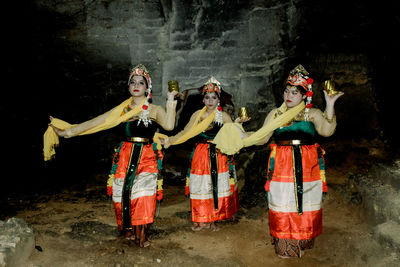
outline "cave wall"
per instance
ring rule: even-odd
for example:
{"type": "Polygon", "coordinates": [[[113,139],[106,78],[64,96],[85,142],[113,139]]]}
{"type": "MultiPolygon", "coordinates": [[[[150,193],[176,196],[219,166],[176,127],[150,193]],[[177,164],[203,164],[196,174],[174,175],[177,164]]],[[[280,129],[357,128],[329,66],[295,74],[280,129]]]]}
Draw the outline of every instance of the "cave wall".
{"type": "Polygon", "coordinates": [[[93,76],[98,72],[97,79],[107,79],[113,72],[111,79],[122,82],[112,88],[102,88],[103,92],[115,95],[127,95],[122,81],[129,75],[129,67],[141,63],[145,64],[151,72],[155,102],[164,103],[168,81],[174,79],[179,81],[182,90],[201,86],[213,74],[223,85],[224,89],[233,95],[236,106],[249,105],[254,113],[265,113],[275,105],[270,88],[281,81],[286,58],[292,55],[296,28],[296,8],[291,1],[283,4],[278,1],[266,1],[261,4],[250,1],[119,1],[61,1],[56,4],[45,1],[35,1],[40,9],[50,16],[63,17],[64,23],[63,28],[55,30],[54,39],[58,42],[64,42],[59,49],[69,49],[70,58],[69,67],[80,64],[90,64],[92,71],[77,76],[89,82],[96,77],[85,77],[85,75],[93,76]]]}
{"type": "MultiPolygon", "coordinates": [[[[247,106],[252,120],[245,126],[249,131],[259,128],[267,113],[282,101],[282,85],[290,69],[301,62],[315,79],[313,104],[323,110],[322,81],[333,77],[345,95],[337,102],[336,112],[339,123],[336,135],[321,142],[336,142],[342,140],[354,140],[384,138],[391,141],[395,151],[398,144],[393,124],[388,120],[396,101],[390,96],[393,89],[391,83],[396,71],[391,65],[398,62],[397,41],[391,37],[399,24],[398,5],[394,0],[378,7],[361,1],[271,0],[267,1],[149,0],[129,0],[99,1],[63,0],[57,1],[31,0],[21,5],[17,3],[5,3],[6,16],[2,18],[6,26],[6,83],[9,89],[4,92],[7,103],[1,107],[3,113],[7,113],[6,124],[16,126],[16,131],[7,131],[7,139],[15,141],[5,144],[5,149],[13,159],[19,156],[19,151],[25,151],[29,168],[41,172],[47,168],[41,160],[42,135],[47,126],[49,114],[73,123],[84,121],[108,110],[129,96],[126,85],[130,67],[139,63],[145,64],[152,74],[154,103],[164,104],[168,80],[179,80],[181,90],[201,86],[212,74],[222,83],[223,89],[232,95],[235,107],[247,106]],[[22,96],[24,100],[17,108],[12,104],[22,96]]],[[[105,172],[112,155],[112,147],[118,142],[112,131],[63,141],[58,151],[59,163],[66,172],[65,177],[71,176],[69,165],[74,164],[80,173],[73,173],[77,180],[91,172],[105,172]]],[[[12,161],[6,169],[16,169],[21,165],[12,161]]]]}
{"type": "MultiPolygon", "coordinates": [[[[322,81],[334,77],[340,88],[348,94],[338,102],[337,115],[343,126],[358,138],[367,133],[369,139],[379,135],[378,113],[372,79],[374,70],[368,51],[376,47],[354,47],[361,37],[353,38],[349,46],[339,45],[344,36],[352,34],[362,35],[351,28],[358,23],[358,17],[369,15],[367,11],[353,17],[356,21],[343,31],[335,29],[340,23],[326,22],[335,18],[342,0],[332,6],[314,1],[160,1],[77,1],[34,1],[36,10],[51,20],[40,27],[48,27],[47,23],[56,23],[51,30],[51,39],[42,41],[45,46],[52,45],[57,62],[52,57],[45,64],[57,64],[60,73],[54,74],[67,80],[66,88],[70,93],[68,100],[85,99],[78,106],[85,111],[76,114],[76,121],[82,121],[111,107],[126,96],[126,81],[130,67],[139,63],[145,64],[152,74],[154,102],[164,104],[168,80],[179,80],[181,90],[201,86],[212,74],[222,83],[224,90],[233,95],[233,101],[236,107],[247,106],[253,119],[248,127],[252,129],[259,127],[267,112],[281,102],[282,84],[289,70],[299,63],[303,64],[316,79],[314,105],[323,109],[322,81]],[[372,115],[366,119],[359,115],[366,112],[372,115]],[[350,100],[357,100],[352,106],[350,100]]],[[[349,135],[339,128],[338,135],[349,135]]],[[[354,11],[358,6],[353,4],[348,12],[354,11]]],[[[46,56],[47,51],[39,51],[46,56]]],[[[61,105],[55,109],[63,110],[61,105]]]]}

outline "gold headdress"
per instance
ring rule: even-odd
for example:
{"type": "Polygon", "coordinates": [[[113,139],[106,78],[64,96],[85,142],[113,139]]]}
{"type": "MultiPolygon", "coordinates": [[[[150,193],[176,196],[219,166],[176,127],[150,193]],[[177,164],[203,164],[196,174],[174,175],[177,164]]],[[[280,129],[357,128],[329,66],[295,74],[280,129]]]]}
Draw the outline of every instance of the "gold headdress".
{"type": "Polygon", "coordinates": [[[221,86],[219,81],[217,80],[212,76],[205,84],[204,84],[202,93],[211,92],[216,92],[219,96],[221,92],[221,86]]]}
{"type": "Polygon", "coordinates": [[[128,84],[134,75],[143,76],[146,80],[149,89],[150,87],[150,90],[152,86],[151,83],[151,79],[148,71],[146,67],[142,64],[138,64],[131,70],[130,75],[128,80],[128,84]]]}
{"type": "Polygon", "coordinates": [[[294,86],[300,86],[304,88],[304,90],[308,91],[309,90],[308,87],[309,83],[308,81],[309,77],[308,76],[309,74],[302,65],[298,65],[292,70],[290,72],[289,76],[287,80],[287,83],[294,86]]]}
{"type": "Polygon", "coordinates": [[[136,75],[141,76],[145,78],[147,83],[147,87],[148,87],[146,91],[147,94],[146,99],[143,105],[142,106],[142,111],[139,116],[139,120],[138,123],[139,125],[142,120],[146,127],[150,124],[151,124],[151,121],[149,115],[149,109],[148,111],[150,99],[152,98],[151,88],[152,89],[151,79],[149,73],[147,69],[144,65],[140,64],[139,64],[133,68],[132,68],[128,81],[128,85],[132,78],[132,77],[136,75]]]}
{"type": "MultiPolygon", "coordinates": [[[[210,92],[215,92],[220,98],[221,90],[221,85],[219,81],[217,80],[212,76],[211,77],[204,85],[203,88],[203,94],[210,92]]],[[[214,122],[218,124],[218,125],[222,125],[223,123],[222,110],[222,106],[221,108],[220,103],[218,100],[218,103],[216,107],[216,112],[214,122]]]]}
{"type": "Polygon", "coordinates": [[[287,84],[289,84],[293,86],[301,86],[306,92],[306,104],[305,113],[304,115],[305,117],[306,122],[309,118],[308,114],[309,110],[312,106],[311,102],[313,93],[312,88],[313,79],[308,76],[309,74],[304,67],[300,64],[297,66],[292,70],[290,72],[289,76],[287,80],[287,84]]]}

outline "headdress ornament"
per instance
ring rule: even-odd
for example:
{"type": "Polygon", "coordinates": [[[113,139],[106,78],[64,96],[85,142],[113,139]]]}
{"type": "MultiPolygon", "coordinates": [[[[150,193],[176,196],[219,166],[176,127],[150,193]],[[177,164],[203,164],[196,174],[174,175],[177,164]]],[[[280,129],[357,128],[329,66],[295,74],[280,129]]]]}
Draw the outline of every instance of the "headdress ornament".
{"type": "Polygon", "coordinates": [[[287,80],[287,83],[294,86],[299,86],[303,87],[307,92],[308,88],[308,84],[307,80],[310,78],[308,76],[309,74],[302,65],[298,65],[292,70],[290,72],[289,76],[287,80]]]}
{"type": "Polygon", "coordinates": [[[289,76],[286,83],[295,86],[299,86],[303,87],[306,92],[306,105],[304,117],[307,122],[309,118],[308,112],[309,114],[309,110],[312,106],[311,102],[313,93],[312,88],[313,79],[308,76],[309,74],[304,67],[300,64],[297,66],[292,70],[290,72],[289,76]]]}
{"type": "Polygon", "coordinates": [[[216,92],[219,96],[221,92],[221,85],[219,81],[217,80],[212,76],[205,84],[204,84],[202,93],[211,92],[216,92]]]}
{"type": "MultiPolygon", "coordinates": [[[[215,92],[218,96],[219,97],[221,93],[221,85],[219,81],[215,78],[212,75],[211,78],[204,84],[203,89],[203,94],[210,92],[215,92]]],[[[222,125],[223,124],[222,109],[219,102],[218,103],[216,107],[216,112],[214,122],[218,124],[218,125],[222,125]]]]}
{"type": "Polygon", "coordinates": [[[146,128],[150,122],[151,125],[151,122],[148,109],[150,100],[152,97],[151,89],[152,89],[151,79],[149,73],[147,69],[144,65],[140,64],[136,65],[131,71],[128,82],[128,85],[132,78],[132,77],[136,75],[144,77],[146,79],[148,87],[146,91],[147,95],[145,101],[142,106],[142,110],[139,116],[139,120],[138,123],[139,125],[141,121],[145,124],[146,128]]]}

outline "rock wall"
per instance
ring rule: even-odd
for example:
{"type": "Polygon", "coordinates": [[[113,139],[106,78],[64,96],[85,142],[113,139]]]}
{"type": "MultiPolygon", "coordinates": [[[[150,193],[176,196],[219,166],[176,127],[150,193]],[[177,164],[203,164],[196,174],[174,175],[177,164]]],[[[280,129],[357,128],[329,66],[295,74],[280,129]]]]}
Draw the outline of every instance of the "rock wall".
{"type": "Polygon", "coordinates": [[[374,164],[369,173],[365,175],[354,175],[349,181],[358,197],[363,210],[362,215],[366,222],[370,224],[375,238],[380,242],[381,246],[389,250],[394,250],[399,256],[400,250],[400,210],[399,206],[400,202],[400,161],[396,161],[374,164]]]}
{"type": "Polygon", "coordinates": [[[119,81],[118,86],[111,88],[101,88],[103,94],[126,95],[123,81],[129,75],[129,67],[139,63],[145,64],[151,72],[155,102],[164,103],[168,80],[179,80],[181,90],[201,86],[212,74],[222,83],[224,90],[233,95],[233,100],[236,106],[249,106],[252,113],[265,113],[275,105],[275,100],[271,94],[273,87],[281,84],[285,66],[285,59],[293,54],[292,44],[296,36],[296,9],[292,1],[282,4],[277,1],[265,1],[269,4],[260,4],[250,1],[180,1],[176,0],[166,1],[123,1],[62,1],[55,5],[46,1],[36,1],[41,9],[55,16],[64,17],[64,28],[56,30],[55,37],[57,43],[64,42],[60,49],[70,48],[70,65],[90,64],[91,70],[100,74],[93,78],[94,73],[82,73],[78,78],[91,82],[90,79],[108,78],[119,81]]]}
{"type": "MultiPolygon", "coordinates": [[[[268,112],[282,101],[282,85],[289,70],[299,63],[304,64],[316,81],[314,101],[316,107],[324,108],[321,85],[324,80],[334,78],[346,95],[338,104],[337,112],[340,125],[349,129],[357,138],[368,132],[368,139],[379,135],[375,89],[372,80],[374,70],[369,56],[361,50],[337,51],[337,47],[326,48],[332,40],[340,39],[347,32],[324,34],[316,24],[315,13],[320,18],[327,7],[307,0],[287,1],[213,1],[145,0],[85,1],[72,0],[53,2],[35,0],[36,13],[41,15],[42,34],[48,38],[37,37],[43,48],[38,51],[48,62],[40,62],[39,66],[57,64],[54,75],[66,82],[61,87],[68,91],[65,102],[76,101],[81,112],[72,111],[71,118],[81,121],[104,111],[127,97],[126,82],[130,67],[142,62],[150,69],[153,83],[154,102],[164,104],[168,80],[178,80],[181,90],[200,87],[212,74],[222,83],[223,89],[233,96],[232,100],[236,107],[248,106],[252,120],[247,126],[251,129],[258,128],[268,112]],[[366,112],[372,116],[367,119],[360,116],[366,112]],[[50,45],[51,51],[43,50],[50,45]],[[50,28],[49,23],[55,24],[50,28]],[[315,45],[320,41],[320,46],[315,45]]],[[[57,112],[64,112],[68,107],[62,104],[52,108],[57,112]]],[[[320,21],[321,25],[326,25],[327,21],[320,21]]]]}
{"type": "MultiPolygon", "coordinates": [[[[152,73],[154,103],[164,104],[168,80],[175,79],[179,81],[181,90],[199,87],[212,75],[221,81],[224,89],[231,95],[235,107],[247,106],[252,120],[244,126],[249,130],[259,129],[268,111],[282,102],[282,87],[289,70],[301,63],[309,70],[315,81],[313,102],[316,107],[323,109],[325,104],[321,94],[323,80],[333,77],[346,95],[337,102],[336,111],[339,124],[335,135],[321,142],[336,142],[343,139],[356,140],[381,138],[386,129],[394,137],[393,123],[386,120],[394,101],[387,92],[393,87],[389,85],[393,72],[386,73],[390,62],[396,59],[394,52],[396,41],[388,42],[391,35],[385,36],[382,25],[391,21],[389,30],[396,26],[396,20],[383,19],[382,15],[393,10],[390,5],[377,9],[366,3],[338,0],[334,4],[322,1],[302,0],[281,1],[275,0],[260,1],[222,0],[217,1],[141,0],[88,1],[72,0],[50,1],[34,0],[21,7],[15,3],[8,3],[8,22],[19,16],[21,24],[8,24],[5,61],[7,66],[6,81],[10,89],[5,92],[4,99],[19,100],[21,95],[27,100],[17,108],[9,100],[2,108],[2,112],[9,114],[6,123],[19,125],[18,131],[7,131],[7,139],[24,141],[7,142],[4,149],[18,155],[18,151],[25,151],[29,166],[41,173],[48,169],[41,160],[42,135],[47,126],[49,114],[72,123],[82,122],[108,110],[129,96],[126,85],[130,67],[139,63],[145,64],[152,73]],[[381,20],[373,17],[371,13],[380,15],[381,20]],[[380,40],[393,44],[386,47],[380,40]],[[382,60],[376,48],[385,56],[382,60]],[[379,33],[376,41],[371,35],[379,33]]],[[[74,163],[79,173],[67,173],[65,178],[72,176],[79,180],[93,171],[106,173],[112,154],[112,148],[118,141],[114,134],[108,132],[70,140],[63,140],[58,155],[63,169],[70,170],[69,165],[74,163]]],[[[17,162],[6,168],[11,170],[19,166],[17,162]]],[[[44,179],[43,186],[52,183],[44,179]]]]}

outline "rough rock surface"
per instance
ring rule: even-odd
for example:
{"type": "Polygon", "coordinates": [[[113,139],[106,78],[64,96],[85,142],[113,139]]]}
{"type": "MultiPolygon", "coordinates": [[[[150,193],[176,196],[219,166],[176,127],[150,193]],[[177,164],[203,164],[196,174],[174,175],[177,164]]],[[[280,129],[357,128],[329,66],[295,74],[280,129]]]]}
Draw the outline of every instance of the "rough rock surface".
{"type": "Polygon", "coordinates": [[[23,266],[25,265],[35,246],[35,239],[33,230],[29,227],[23,219],[17,218],[11,218],[6,221],[0,221],[0,266],[7,266],[11,267],[18,266],[23,266]]]}
{"type": "Polygon", "coordinates": [[[399,185],[400,177],[400,165],[398,161],[397,162],[387,163],[384,164],[380,163],[373,166],[367,175],[359,175],[355,176],[353,181],[361,195],[364,219],[373,227],[374,235],[381,245],[400,253],[400,189],[399,185]]]}

